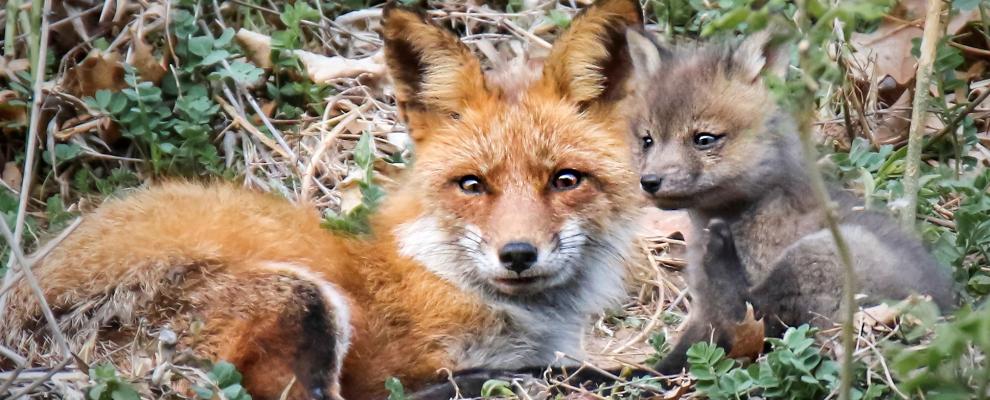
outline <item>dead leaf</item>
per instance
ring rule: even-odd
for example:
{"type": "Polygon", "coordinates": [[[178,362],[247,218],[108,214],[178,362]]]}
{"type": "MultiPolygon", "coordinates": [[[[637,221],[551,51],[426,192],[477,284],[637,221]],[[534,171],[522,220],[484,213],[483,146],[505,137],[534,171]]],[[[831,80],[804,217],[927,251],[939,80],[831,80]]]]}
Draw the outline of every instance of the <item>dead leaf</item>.
{"type": "Polygon", "coordinates": [[[245,51],[252,63],[260,68],[268,69],[272,67],[271,56],[271,38],[265,35],[241,28],[237,32],[235,37],[238,42],[245,51]]]}
{"type": "MultiPolygon", "coordinates": [[[[383,52],[380,51],[371,56],[359,59],[353,59],[337,56],[330,57],[301,50],[295,50],[294,54],[298,57],[308,76],[315,83],[327,83],[335,79],[357,77],[363,75],[378,77],[384,76],[386,71],[383,52]]],[[[256,65],[263,68],[269,68],[272,64],[270,55],[271,51],[271,37],[241,28],[237,33],[235,37],[248,54],[251,61],[256,65]]]]}
{"type": "Polygon", "coordinates": [[[134,66],[142,80],[154,83],[158,85],[167,72],[166,68],[161,60],[156,59],[153,52],[153,47],[144,41],[144,39],[135,32],[132,42],[132,48],[133,52],[130,64],[134,66]]]}
{"type": "Polygon", "coordinates": [[[15,92],[11,90],[4,90],[0,92],[0,125],[11,127],[26,126],[28,123],[27,115],[28,111],[26,105],[16,104],[11,104],[12,101],[19,99],[19,95],[15,92]]]}
{"type": "Polygon", "coordinates": [[[732,348],[728,355],[731,358],[747,358],[750,360],[755,360],[763,350],[765,334],[763,319],[756,320],[752,304],[747,303],[746,315],[742,321],[736,324],[733,334],[732,348]]]}
{"type": "Polygon", "coordinates": [[[873,132],[871,132],[872,142],[878,145],[889,144],[898,144],[907,140],[912,110],[912,92],[906,89],[897,100],[881,114],[875,119],[876,125],[873,132]]]}
{"type": "Polygon", "coordinates": [[[25,59],[17,59],[9,60],[5,57],[0,57],[0,74],[10,76],[8,77],[13,77],[16,73],[30,70],[30,64],[29,60],[25,59]]]}
{"type": "MultiPolygon", "coordinates": [[[[853,56],[859,65],[864,66],[869,64],[870,59],[875,59],[880,77],[890,74],[898,83],[905,84],[914,79],[917,60],[911,54],[912,40],[921,37],[928,0],[901,0],[876,31],[869,33],[855,33],[851,35],[850,42],[858,51],[853,56]]],[[[978,8],[965,12],[960,12],[953,16],[947,27],[947,32],[956,33],[970,21],[979,20],[978,8]]],[[[866,76],[860,76],[861,80],[871,78],[866,76]]]]}
{"type": "Polygon", "coordinates": [[[8,187],[13,188],[20,188],[22,181],[22,175],[21,171],[17,163],[10,161],[12,162],[7,162],[4,166],[2,173],[0,177],[8,187]]]}
{"type": "Polygon", "coordinates": [[[357,77],[361,75],[368,74],[374,77],[379,77],[385,75],[384,54],[380,51],[371,56],[360,59],[351,59],[337,56],[329,57],[296,49],[295,53],[305,68],[308,76],[314,83],[327,83],[335,79],[349,77],[357,77]]]}
{"type": "Polygon", "coordinates": [[[854,319],[856,326],[865,326],[872,327],[885,326],[889,327],[895,324],[902,311],[900,307],[892,307],[884,303],[876,306],[863,309],[855,314],[854,319]]]}
{"type": "Polygon", "coordinates": [[[68,69],[60,84],[68,93],[80,98],[90,96],[94,96],[97,91],[106,89],[117,91],[127,88],[127,84],[124,80],[125,70],[118,53],[113,52],[105,53],[95,48],[82,62],[68,69]]]}

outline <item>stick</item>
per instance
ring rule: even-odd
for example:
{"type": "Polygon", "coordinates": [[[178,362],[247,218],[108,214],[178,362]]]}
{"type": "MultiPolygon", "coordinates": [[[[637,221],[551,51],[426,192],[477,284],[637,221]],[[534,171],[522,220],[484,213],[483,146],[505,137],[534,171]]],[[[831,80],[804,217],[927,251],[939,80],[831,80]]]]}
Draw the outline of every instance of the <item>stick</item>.
{"type": "MultiPolygon", "coordinates": [[[[19,200],[14,229],[11,237],[8,242],[11,248],[20,251],[21,241],[25,224],[26,210],[30,197],[30,188],[33,181],[35,158],[38,137],[40,136],[40,109],[42,102],[42,89],[45,76],[45,61],[47,57],[49,30],[49,23],[47,17],[51,10],[51,0],[45,0],[43,9],[40,33],[39,55],[36,60],[34,75],[32,104],[30,112],[31,117],[26,145],[26,151],[23,172],[23,178],[19,195],[19,200]]],[[[8,269],[8,273],[4,277],[4,286],[8,285],[12,276],[13,269],[8,269]]],[[[0,314],[5,310],[6,302],[6,296],[0,296],[0,314]]],[[[15,260],[13,250],[7,265],[12,266],[15,260]]]]}
{"type": "Polygon", "coordinates": [[[937,44],[943,34],[944,26],[942,16],[945,10],[946,3],[940,0],[934,0],[929,2],[921,45],[919,63],[916,75],[916,81],[908,143],[904,181],[906,203],[900,215],[903,226],[913,229],[915,225],[916,220],[922,146],[925,124],[928,108],[929,90],[937,44]]]}

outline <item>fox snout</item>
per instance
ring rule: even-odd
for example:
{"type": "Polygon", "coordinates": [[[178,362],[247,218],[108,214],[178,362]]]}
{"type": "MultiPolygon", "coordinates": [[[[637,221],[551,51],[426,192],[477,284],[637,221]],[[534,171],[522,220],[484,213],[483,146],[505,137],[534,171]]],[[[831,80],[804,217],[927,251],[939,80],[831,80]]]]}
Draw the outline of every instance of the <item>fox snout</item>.
{"type": "Polygon", "coordinates": [[[645,191],[650,194],[654,194],[660,189],[662,182],[662,178],[655,174],[649,174],[641,176],[640,181],[641,188],[645,191]]]}
{"type": "Polygon", "coordinates": [[[520,274],[534,265],[538,259],[538,250],[533,244],[526,242],[514,241],[502,246],[498,253],[499,260],[504,268],[520,274]]]}

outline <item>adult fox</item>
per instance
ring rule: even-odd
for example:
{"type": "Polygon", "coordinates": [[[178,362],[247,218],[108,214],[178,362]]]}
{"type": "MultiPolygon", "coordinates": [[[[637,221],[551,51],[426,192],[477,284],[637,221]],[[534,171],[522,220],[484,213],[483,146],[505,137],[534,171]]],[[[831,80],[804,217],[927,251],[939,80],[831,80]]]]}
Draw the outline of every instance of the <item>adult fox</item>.
{"type": "MultiPolygon", "coordinates": [[[[412,389],[438,378],[438,369],[512,368],[553,363],[555,350],[578,354],[585,319],[622,295],[623,261],[629,251],[637,200],[626,126],[617,108],[624,96],[631,67],[624,31],[643,22],[637,0],[600,0],[577,16],[538,69],[533,63],[508,71],[484,72],[478,59],[452,33],[434,24],[422,12],[390,4],[384,9],[383,38],[397,104],[416,146],[415,162],[372,220],[373,235],[350,238],[321,229],[316,211],[271,196],[223,184],[167,183],[109,201],[92,214],[34,270],[60,325],[75,349],[96,338],[100,355],[128,362],[116,349],[131,342],[139,326],[168,326],[180,334],[180,348],[210,359],[234,362],[254,398],[275,399],[288,387],[289,398],[382,399],[386,377],[395,376],[412,389]]],[[[39,305],[24,283],[11,293],[0,336],[10,346],[52,351],[39,305]]]]}

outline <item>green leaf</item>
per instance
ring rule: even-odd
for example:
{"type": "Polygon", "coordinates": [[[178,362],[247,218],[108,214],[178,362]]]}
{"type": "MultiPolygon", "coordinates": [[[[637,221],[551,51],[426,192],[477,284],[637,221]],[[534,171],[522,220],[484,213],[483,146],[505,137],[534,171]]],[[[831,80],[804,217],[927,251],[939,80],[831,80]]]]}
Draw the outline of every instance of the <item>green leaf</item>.
{"type": "Polygon", "coordinates": [[[492,379],[484,382],[481,391],[481,396],[484,398],[489,398],[499,396],[512,396],[515,394],[511,388],[511,383],[503,380],[492,379]]]}
{"type": "Polygon", "coordinates": [[[405,400],[406,398],[403,386],[401,382],[395,377],[388,377],[385,382],[385,386],[389,393],[388,400],[405,400]]]}
{"type": "Polygon", "coordinates": [[[102,400],[103,396],[107,389],[107,383],[99,383],[90,388],[88,392],[88,396],[90,400],[102,400]]]}
{"type": "Polygon", "coordinates": [[[557,26],[562,29],[568,28],[571,22],[570,16],[566,13],[557,9],[551,9],[547,16],[553,24],[557,26]]]}
{"type": "Polygon", "coordinates": [[[218,386],[222,388],[225,387],[240,383],[242,378],[241,374],[237,372],[234,365],[225,361],[221,361],[215,365],[209,374],[210,378],[214,380],[218,386]]]}
{"type": "Polygon", "coordinates": [[[213,39],[208,36],[198,36],[196,37],[192,37],[187,41],[188,45],[188,48],[190,52],[201,57],[205,57],[209,55],[213,50],[214,39],[213,39]]]}
{"type": "Polygon", "coordinates": [[[261,69],[256,67],[252,64],[241,61],[235,61],[230,64],[230,69],[224,68],[210,74],[210,78],[213,79],[230,78],[239,83],[246,85],[251,85],[258,81],[261,77],[264,71],[261,69]]]}
{"type": "Polygon", "coordinates": [[[111,400],[140,400],[140,397],[136,390],[127,383],[121,382],[117,382],[114,389],[111,394],[111,400]]]}

